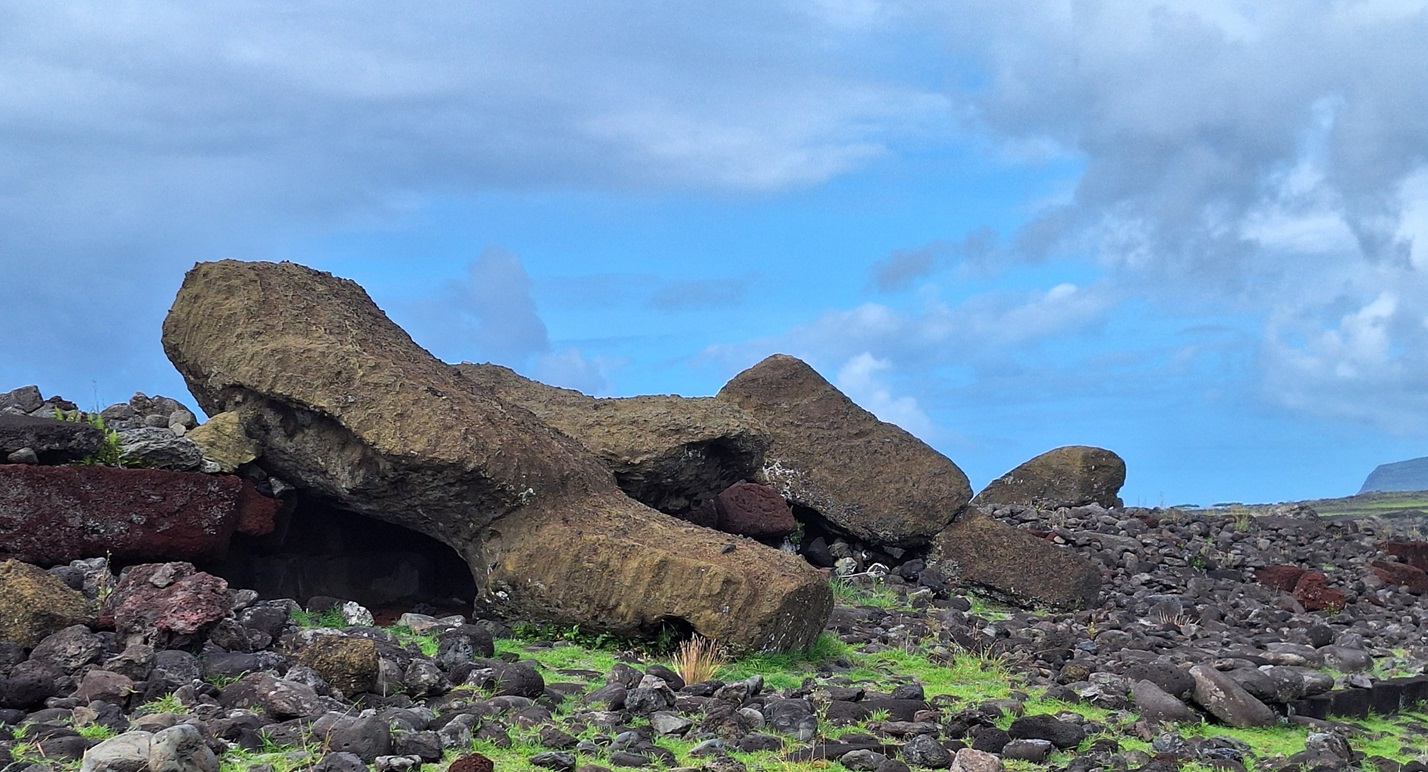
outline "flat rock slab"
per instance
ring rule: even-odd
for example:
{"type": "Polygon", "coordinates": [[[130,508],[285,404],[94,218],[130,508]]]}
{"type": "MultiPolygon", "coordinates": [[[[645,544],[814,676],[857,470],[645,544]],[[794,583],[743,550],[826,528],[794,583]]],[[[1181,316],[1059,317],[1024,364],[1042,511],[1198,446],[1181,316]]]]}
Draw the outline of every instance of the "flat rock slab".
{"type": "Polygon", "coordinates": [[[234,532],[257,535],[270,532],[280,502],[260,494],[249,481],[233,476],[96,466],[48,466],[0,465],[0,555],[46,566],[61,564],[77,559],[106,555],[115,561],[194,560],[220,559],[225,555],[234,532]]]}
{"type": "Polygon", "coordinates": [[[899,427],[880,420],[850,400],[806,363],[788,355],[774,355],[734,377],[716,396],[750,413],[771,432],[772,442],[766,454],[763,475],[767,483],[795,505],[812,509],[839,529],[871,544],[907,547],[923,545],[946,526],[972,498],[966,475],[949,459],[899,427]]]}
{"type": "Polygon", "coordinates": [[[975,586],[1020,605],[1041,605],[1061,609],[1088,609],[1097,605],[1101,583],[1100,571],[1094,564],[1068,549],[1057,546],[1028,532],[1001,523],[978,509],[970,509],[936,537],[931,553],[934,562],[950,580],[965,585],[975,586]]]}
{"type": "Polygon", "coordinates": [[[667,620],[684,619],[700,633],[738,650],[802,648],[817,637],[832,605],[831,590],[823,576],[795,556],[682,522],[629,499],[597,456],[523,407],[476,388],[453,368],[433,357],[386,317],[357,284],[292,263],[201,263],[188,273],[164,325],[164,348],[206,413],[237,412],[243,432],[261,448],[258,464],[317,500],[421,532],[450,546],[468,562],[480,597],[512,616],[627,634],[653,633],[667,620]]]}
{"type": "Polygon", "coordinates": [[[104,432],[86,422],[64,421],[51,418],[5,413],[0,413],[0,461],[12,453],[26,447],[35,453],[40,463],[51,464],[77,461],[96,452],[103,444],[104,432]]]}

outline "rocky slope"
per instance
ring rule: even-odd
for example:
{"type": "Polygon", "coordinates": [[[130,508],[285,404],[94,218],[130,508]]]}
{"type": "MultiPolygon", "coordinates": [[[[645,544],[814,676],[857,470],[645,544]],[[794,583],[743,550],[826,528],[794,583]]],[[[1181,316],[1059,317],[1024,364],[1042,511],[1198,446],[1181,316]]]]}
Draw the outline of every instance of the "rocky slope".
{"type": "MultiPolygon", "coordinates": [[[[303,628],[295,604],[225,587],[177,564],[133,568],[116,579],[101,558],[3,581],[1,620],[37,606],[16,589],[40,587],[99,605],[102,614],[42,620],[53,632],[0,646],[0,719],[14,738],[3,745],[31,772],[65,768],[83,757],[89,769],[121,769],[124,758],[179,754],[186,769],[212,769],[207,752],[232,764],[278,742],[318,770],[472,768],[471,748],[520,757],[528,768],[563,769],[659,765],[734,770],[775,757],[795,766],[830,759],[854,770],[953,769],[1174,769],[1193,761],[1227,769],[1424,769],[1428,746],[1405,738],[1393,755],[1366,759],[1362,749],[1377,736],[1350,720],[1325,715],[1399,711],[1428,696],[1428,620],[1419,586],[1392,585],[1379,577],[1374,565],[1410,564],[1385,548],[1371,524],[1298,517],[1239,517],[1093,506],[1049,511],[1006,506],[994,516],[1087,556],[1102,566],[1107,588],[1095,607],[1070,614],[1010,609],[994,614],[915,558],[890,566],[864,564],[845,578],[828,629],[847,647],[786,677],[777,667],[733,680],[686,684],[674,673],[631,651],[599,671],[539,664],[552,644],[491,644],[510,630],[497,621],[406,617],[409,628],[430,631],[425,652],[413,637],[374,628],[354,604],[337,628],[303,628]],[[1290,722],[1303,738],[1291,753],[1272,754],[1200,722],[1229,727],[1290,722]],[[962,696],[941,674],[977,662],[1004,669],[1008,683],[995,695],[962,696]],[[1322,575],[1327,596],[1277,589],[1256,576],[1275,577],[1275,566],[1322,575]],[[96,724],[128,740],[97,742],[96,724]]],[[[832,544],[858,561],[858,544],[832,544]]]]}

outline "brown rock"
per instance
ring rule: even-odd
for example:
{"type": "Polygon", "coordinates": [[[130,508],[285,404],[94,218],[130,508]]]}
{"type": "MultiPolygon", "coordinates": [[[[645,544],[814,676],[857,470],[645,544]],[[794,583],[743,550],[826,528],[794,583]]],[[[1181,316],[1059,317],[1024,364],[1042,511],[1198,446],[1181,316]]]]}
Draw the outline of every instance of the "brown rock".
{"type": "Polygon", "coordinates": [[[446,543],[466,559],[483,598],[520,617],[631,634],[654,630],[667,618],[685,619],[701,634],[738,649],[798,648],[815,639],[832,605],[831,590],[819,574],[796,558],[749,541],[727,551],[728,537],[677,521],[629,499],[594,455],[523,408],[472,388],[471,382],[421,348],[383,314],[357,284],[297,265],[226,261],[200,264],[188,273],[164,325],[164,348],[208,414],[236,411],[246,434],[262,447],[260,465],[313,495],[355,512],[407,527],[446,543]]]}
{"type": "Polygon", "coordinates": [[[479,753],[469,753],[454,760],[448,768],[448,772],[493,772],[494,764],[492,760],[479,753]]]}
{"type": "Polygon", "coordinates": [[[778,540],[793,533],[799,527],[791,509],[781,495],[768,486],[746,482],[741,482],[729,487],[707,502],[688,518],[691,522],[728,533],[746,536],[760,540],[778,540]]]}
{"type": "Polygon", "coordinates": [[[1348,599],[1344,592],[1330,586],[1328,578],[1322,573],[1307,571],[1298,580],[1292,592],[1294,598],[1308,611],[1330,610],[1335,611],[1343,609],[1348,599]]]}
{"type": "Polygon", "coordinates": [[[525,408],[546,424],[566,434],[595,454],[629,496],[655,509],[682,517],[731,485],[753,477],[760,468],[770,437],[747,414],[717,399],[656,395],[621,398],[593,398],[577,391],[545,385],[499,365],[463,363],[454,367],[483,395],[525,408]]]}
{"type": "Polygon", "coordinates": [[[83,595],[72,589],[57,577],[35,566],[14,560],[0,561],[0,640],[14,641],[25,647],[33,647],[48,635],[64,628],[83,623],[91,618],[83,595]]]}
{"type": "Polygon", "coordinates": [[[952,461],[900,428],[880,420],[851,401],[804,362],[788,355],[774,355],[734,377],[717,396],[749,412],[771,432],[772,443],[765,457],[764,480],[794,505],[813,509],[838,528],[872,544],[906,547],[925,544],[948,524],[967,503],[972,495],[966,476],[952,461]]]}
{"type": "Polygon", "coordinates": [[[1256,579],[1263,584],[1285,592],[1292,592],[1300,579],[1306,572],[1302,567],[1286,564],[1278,564],[1255,569],[1256,579]]]}
{"type": "Polygon", "coordinates": [[[1051,450],[1027,461],[991,483],[972,500],[975,505],[1020,504],[1045,509],[1080,506],[1094,503],[1108,508],[1122,506],[1118,493],[1125,481],[1126,469],[1124,461],[1111,450],[1087,446],[1066,446],[1051,450]]]}
{"type": "Polygon", "coordinates": [[[373,691],[377,681],[380,665],[379,653],[375,641],[366,637],[326,635],[319,637],[301,651],[298,657],[299,663],[307,666],[322,676],[325,681],[349,697],[359,693],[373,691]]]}
{"type": "Polygon", "coordinates": [[[1057,546],[1026,531],[1010,527],[974,508],[968,510],[934,539],[931,555],[932,562],[953,582],[977,587],[1021,605],[1042,605],[1060,609],[1086,609],[1097,605],[1101,580],[1100,572],[1093,564],[1070,550],[1057,546]]]}
{"type": "Polygon", "coordinates": [[[1379,545],[1385,552],[1398,558],[1404,563],[1417,568],[1428,573],[1428,542],[1420,541],[1396,541],[1394,542],[1384,542],[1379,545]]]}
{"type": "Polygon", "coordinates": [[[1411,592],[1419,595],[1428,593],[1428,573],[1414,566],[1388,561],[1378,560],[1371,563],[1372,571],[1387,584],[1404,586],[1411,592]]]}
{"type": "Polygon", "coordinates": [[[127,469],[99,466],[43,467],[0,465],[0,555],[48,566],[105,554],[117,561],[188,560],[220,559],[226,552],[234,531],[256,535],[270,531],[279,503],[258,493],[251,483],[238,477],[147,469],[127,469]]]}
{"type": "Polygon", "coordinates": [[[131,643],[140,642],[160,648],[184,648],[201,644],[203,634],[231,611],[227,582],[221,578],[197,571],[192,564],[181,562],[142,564],[126,568],[104,606],[105,613],[112,617],[116,632],[131,643]]]}

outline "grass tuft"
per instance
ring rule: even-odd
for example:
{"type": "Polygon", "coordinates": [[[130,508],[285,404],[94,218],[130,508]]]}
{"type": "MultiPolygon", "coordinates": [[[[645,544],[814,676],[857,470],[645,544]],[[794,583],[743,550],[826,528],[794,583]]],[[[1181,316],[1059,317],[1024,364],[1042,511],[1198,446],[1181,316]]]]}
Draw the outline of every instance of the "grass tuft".
{"type": "Polygon", "coordinates": [[[679,673],[685,683],[690,684],[712,680],[725,661],[714,640],[695,635],[680,644],[674,659],[672,669],[679,673]]]}

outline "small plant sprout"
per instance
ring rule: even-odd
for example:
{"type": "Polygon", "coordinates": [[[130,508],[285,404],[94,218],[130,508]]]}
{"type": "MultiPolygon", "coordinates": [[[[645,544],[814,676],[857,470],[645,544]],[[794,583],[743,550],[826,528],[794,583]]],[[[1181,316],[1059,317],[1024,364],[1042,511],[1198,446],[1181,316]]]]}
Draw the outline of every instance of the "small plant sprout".
{"type": "Polygon", "coordinates": [[[723,665],[724,661],[715,641],[698,635],[694,635],[680,644],[674,660],[673,668],[685,682],[690,684],[711,680],[723,665]]]}

